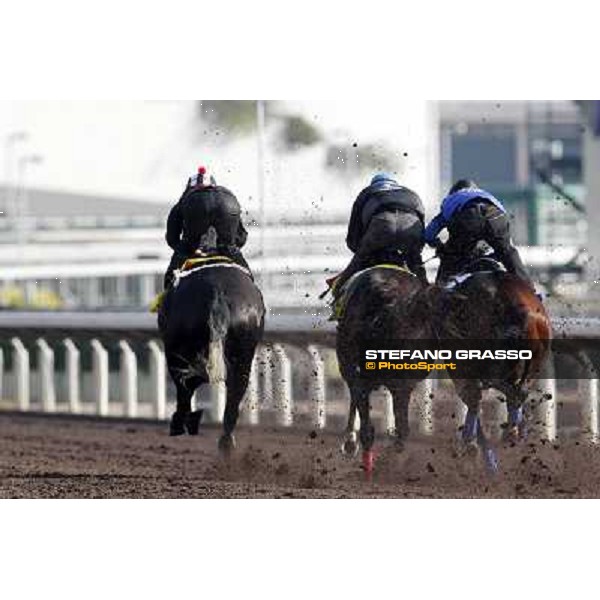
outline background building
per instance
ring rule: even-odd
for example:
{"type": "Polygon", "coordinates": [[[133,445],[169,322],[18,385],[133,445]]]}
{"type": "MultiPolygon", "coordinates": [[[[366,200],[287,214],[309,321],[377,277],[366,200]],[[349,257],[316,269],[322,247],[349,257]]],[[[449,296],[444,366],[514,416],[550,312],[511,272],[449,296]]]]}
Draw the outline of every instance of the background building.
{"type": "MultiPolygon", "coordinates": [[[[589,107],[573,102],[407,102],[387,100],[366,105],[352,101],[329,102],[203,101],[165,102],[17,102],[0,104],[0,132],[3,172],[0,190],[0,305],[5,307],[122,309],[144,309],[160,287],[170,252],[164,241],[164,225],[170,206],[179,196],[185,181],[200,161],[207,161],[219,180],[238,193],[250,232],[246,253],[260,278],[270,311],[323,311],[319,298],[326,277],[342,268],[350,258],[344,242],[351,202],[375,171],[389,170],[423,197],[429,218],[436,212],[443,191],[458,177],[471,177],[506,201],[513,220],[514,235],[527,264],[538,280],[559,293],[585,299],[591,286],[583,279],[588,221],[583,177],[589,107]]],[[[437,265],[433,259],[426,264],[432,278],[437,265]]]]}
{"type": "Polygon", "coordinates": [[[472,177],[505,201],[512,215],[516,243],[530,245],[579,245],[586,236],[586,225],[582,168],[584,130],[580,108],[572,101],[535,101],[499,102],[440,102],[441,183],[443,190],[460,177],[472,177]]]}

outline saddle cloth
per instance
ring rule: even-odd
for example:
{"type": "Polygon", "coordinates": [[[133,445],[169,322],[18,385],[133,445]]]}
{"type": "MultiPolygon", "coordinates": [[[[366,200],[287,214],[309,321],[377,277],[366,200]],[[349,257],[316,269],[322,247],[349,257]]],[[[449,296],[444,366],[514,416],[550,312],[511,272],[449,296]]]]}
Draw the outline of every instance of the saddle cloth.
{"type": "Polygon", "coordinates": [[[407,267],[391,263],[383,263],[371,266],[354,273],[342,286],[339,290],[335,290],[333,299],[330,304],[332,312],[330,319],[332,321],[339,321],[344,315],[347,303],[347,300],[356,286],[360,276],[370,271],[377,269],[389,269],[403,272],[416,277],[407,267]]]}
{"type": "Polygon", "coordinates": [[[186,260],[180,269],[174,271],[175,280],[172,287],[177,287],[180,280],[185,277],[200,270],[215,267],[224,267],[237,268],[249,276],[251,276],[250,272],[244,267],[240,265],[231,258],[227,256],[214,254],[203,255],[199,255],[186,260]]]}
{"type": "MultiPolygon", "coordinates": [[[[182,278],[200,270],[213,267],[224,267],[237,268],[246,274],[251,277],[250,272],[244,267],[235,262],[232,258],[224,255],[212,254],[206,254],[197,250],[196,256],[187,259],[180,268],[174,271],[174,275],[173,288],[177,287],[182,278]]],[[[162,290],[151,302],[149,308],[149,312],[154,313],[158,312],[164,300],[167,290],[162,290]]]]}

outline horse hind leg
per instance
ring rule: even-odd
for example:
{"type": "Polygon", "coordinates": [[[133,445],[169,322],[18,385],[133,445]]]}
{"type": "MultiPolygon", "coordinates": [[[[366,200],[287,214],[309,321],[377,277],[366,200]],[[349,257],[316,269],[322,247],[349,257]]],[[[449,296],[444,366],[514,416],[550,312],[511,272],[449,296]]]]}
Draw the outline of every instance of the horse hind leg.
{"type": "Polygon", "coordinates": [[[370,389],[361,387],[354,389],[352,393],[357,395],[356,399],[358,412],[360,417],[360,425],[359,436],[361,445],[363,449],[363,466],[367,478],[371,477],[373,472],[375,455],[373,449],[375,437],[375,430],[370,418],[370,389]]]}
{"type": "Polygon", "coordinates": [[[467,412],[463,426],[462,433],[462,440],[468,453],[473,453],[477,455],[482,451],[486,471],[490,474],[495,474],[499,467],[497,455],[494,449],[486,437],[483,430],[479,414],[482,393],[478,383],[472,380],[455,380],[454,382],[460,397],[467,407],[467,412]]]}
{"type": "Polygon", "coordinates": [[[405,442],[410,432],[409,421],[409,411],[410,391],[405,385],[391,390],[393,402],[393,408],[395,424],[395,446],[398,451],[403,451],[405,447],[405,442]]]}
{"type": "Polygon", "coordinates": [[[239,418],[239,408],[248,387],[252,365],[252,361],[254,354],[254,347],[252,352],[241,352],[232,350],[229,362],[230,366],[226,380],[227,390],[227,396],[225,408],[223,416],[223,432],[219,440],[218,445],[220,453],[225,457],[229,456],[236,446],[235,438],[233,434],[239,418]]]}
{"type": "Polygon", "coordinates": [[[182,354],[170,351],[167,355],[168,366],[171,377],[176,387],[177,397],[176,409],[171,418],[170,427],[170,436],[178,436],[186,433],[197,436],[203,413],[201,410],[192,411],[191,402],[195,390],[204,380],[194,368],[194,362],[182,354]]]}
{"type": "Polygon", "coordinates": [[[516,387],[505,391],[507,406],[507,412],[508,416],[503,435],[503,441],[514,444],[527,438],[527,426],[524,413],[524,404],[527,398],[528,394],[527,390],[521,387],[516,387]]]}
{"type": "Polygon", "coordinates": [[[186,387],[182,382],[176,382],[177,398],[177,404],[176,409],[171,418],[170,425],[170,436],[177,436],[187,433],[190,435],[197,435],[203,412],[202,410],[191,411],[191,400],[196,386],[186,387]]]}
{"type": "Polygon", "coordinates": [[[342,442],[341,449],[342,454],[347,457],[352,458],[358,454],[359,446],[356,426],[358,394],[354,393],[351,393],[349,412],[344,438],[342,442]]]}

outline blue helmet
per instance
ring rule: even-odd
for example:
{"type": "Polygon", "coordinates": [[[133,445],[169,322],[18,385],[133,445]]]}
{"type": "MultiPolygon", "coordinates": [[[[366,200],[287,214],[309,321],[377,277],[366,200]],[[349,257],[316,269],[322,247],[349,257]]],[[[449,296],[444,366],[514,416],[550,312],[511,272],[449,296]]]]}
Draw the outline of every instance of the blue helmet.
{"type": "Polygon", "coordinates": [[[380,172],[373,176],[371,180],[371,185],[373,185],[379,183],[388,182],[392,182],[396,183],[396,178],[395,180],[394,176],[389,173],[384,172],[380,172]]]}

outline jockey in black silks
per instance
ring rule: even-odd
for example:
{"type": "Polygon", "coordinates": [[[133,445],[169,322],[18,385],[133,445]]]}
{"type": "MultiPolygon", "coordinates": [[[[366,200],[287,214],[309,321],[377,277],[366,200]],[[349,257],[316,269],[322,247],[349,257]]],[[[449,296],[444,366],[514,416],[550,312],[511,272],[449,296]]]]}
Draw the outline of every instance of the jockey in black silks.
{"type": "Polygon", "coordinates": [[[167,289],[174,281],[174,270],[180,268],[187,259],[194,255],[197,250],[202,250],[208,241],[217,254],[226,256],[251,272],[240,250],[246,242],[247,234],[241,219],[241,208],[235,195],[225,187],[217,185],[214,178],[208,174],[204,167],[200,167],[197,174],[189,178],[186,188],[180,199],[172,208],[167,219],[166,238],[167,243],[174,251],[172,258],[164,278],[164,285],[167,289]],[[215,230],[216,240],[207,240],[210,226],[215,230]]]}
{"type": "Polygon", "coordinates": [[[354,254],[350,263],[336,278],[327,280],[334,292],[338,292],[346,281],[356,272],[380,262],[399,264],[405,263],[409,270],[426,283],[426,275],[421,258],[421,252],[424,245],[424,209],[420,198],[415,192],[401,185],[389,174],[379,173],[372,178],[370,185],[361,191],[353,204],[346,240],[347,246],[354,254]]]}
{"type": "Polygon", "coordinates": [[[432,219],[425,231],[425,241],[438,250],[440,261],[436,282],[446,283],[450,277],[461,272],[464,268],[468,268],[468,263],[477,259],[477,250],[479,242],[484,241],[493,249],[494,255],[504,266],[508,272],[516,275],[534,288],[533,284],[511,239],[509,220],[502,202],[470,180],[459,180],[452,187],[442,202],[440,213],[432,219]],[[449,240],[444,245],[438,237],[443,228],[448,228],[449,240]]]}

